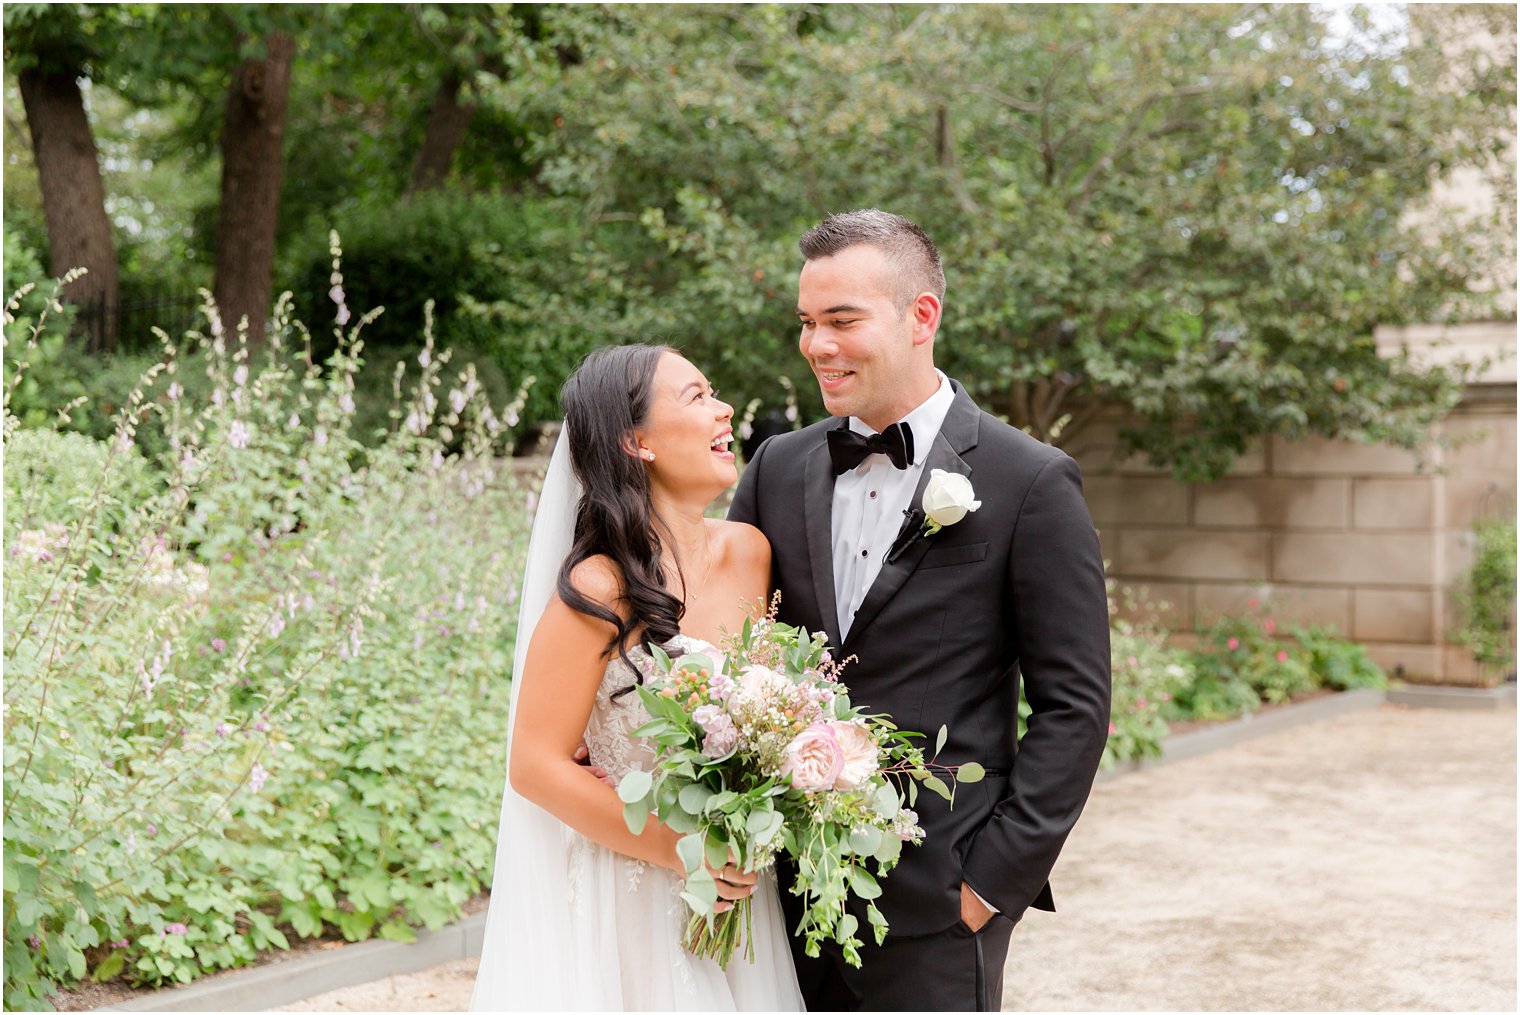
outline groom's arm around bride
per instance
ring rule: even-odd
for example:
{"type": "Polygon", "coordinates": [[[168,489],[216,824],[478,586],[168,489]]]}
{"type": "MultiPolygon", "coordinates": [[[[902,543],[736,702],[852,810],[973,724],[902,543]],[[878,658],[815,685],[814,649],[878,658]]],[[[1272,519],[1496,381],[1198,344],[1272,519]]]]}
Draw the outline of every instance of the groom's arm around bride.
{"type": "Polygon", "coordinates": [[[798,307],[802,352],[818,379],[831,419],[765,442],[742,477],[729,517],[759,526],[773,545],[773,584],[782,592],[781,619],[827,633],[839,656],[856,656],[846,675],[856,701],[932,738],[942,724],[950,730],[940,763],[980,762],[989,772],[983,783],[960,787],[953,808],[929,793],[917,797],[925,843],[905,851],[878,904],[892,926],[885,946],[863,950],[864,968],[853,971],[832,953],[810,960],[793,948],[810,1009],[997,1009],[1011,930],[1029,907],[1053,909],[1047,878],[1089,792],[1108,734],[1110,683],[1107,601],[1100,550],[1082,495],[1079,469],[1070,458],[981,411],[962,387],[935,369],[932,355],[945,285],[936,249],[920,229],[896,216],[870,210],[833,216],[804,236],[798,307]],[[924,491],[937,470],[965,477],[981,506],[928,535],[918,515],[903,527],[904,512],[924,509],[924,491]],[[1032,710],[1023,742],[1015,744],[1020,679],[1032,710]]]}

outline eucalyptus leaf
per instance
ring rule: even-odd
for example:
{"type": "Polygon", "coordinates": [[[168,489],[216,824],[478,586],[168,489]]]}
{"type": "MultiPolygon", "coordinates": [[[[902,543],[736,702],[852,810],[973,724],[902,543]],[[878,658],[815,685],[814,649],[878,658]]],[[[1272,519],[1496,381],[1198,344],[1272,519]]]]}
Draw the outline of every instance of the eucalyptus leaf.
{"type": "Polygon", "coordinates": [[[683,865],[689,881],[695,872],[703,869],[702,864],[705,848],[705,836],[698,834],[687,834],[677,841],[676,848],[677,855],[683,865]]]}
{"type": "Polygon", "coordinates": [[[637,769],[633,769],[624,775],[618,786],[618,796],[625,804],[643,801],[648,797],[654,781],[650,772],[637,769]]]}
{"type": "Polygon", "coordinates": [[[703,813],[706,803],[713,795],[713,790],[699,783],[692,783],[681,789],[678,799],[682,809],[693,816],[698,816],[703,813]]]}
{"type": "Polygon", "coordinates": [[[878,898],[882,894],[882,889],[874,877],[862,867],[852,865],[848,869],[848,878],[850,889],[857,897],[867,900],[878,898]]]}
{"type": "Polygon", "coordinates": [[[974,762],[969,762],[960,766],[956,771],[956,781],[959,783],[972,784],[980,782],[985,778],[985,769],[981,764],[974,762]]]}
{"type": "Polygon", "coordinates": [[[865,825],[851,830],[849,837],[849,843],[851,851],[860,856],[873,856],[882,844],[883,832],[875,826],[865,825]]]}
{"type": "Polygon", "coordinates": [[[731,850],[730,846],[727,842],[708,836],[705,841],[705,851],[707,864],[713,868],[721,868],[729,863],[731,850]]]}

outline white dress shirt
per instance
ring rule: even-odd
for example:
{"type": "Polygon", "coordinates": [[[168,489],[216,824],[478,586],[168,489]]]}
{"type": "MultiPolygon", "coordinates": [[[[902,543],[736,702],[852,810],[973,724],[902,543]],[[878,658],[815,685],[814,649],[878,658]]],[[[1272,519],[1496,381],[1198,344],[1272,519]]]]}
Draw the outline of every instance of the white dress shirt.
{"type": "MultiPolygon", "coordinates": [[[[832,530],[833,566],[840,638],[848,635],[854,618],[882,566],[883,559],[898,534],[927,457],[953,401],[953,390],[944,375],[936,370],[939,386],[934,394],[900,420],[913,431],[914,461],[905,469],[896,469],[884,454],[870,454],[857,468],[836,477],[833,494],[832,530]]],[[[878,432],[852,416],[847,423],[852,430],[868,437],[878,432]]]]}
{"type": "MultiPolygon", "coordinates": [[[[837,477],[833,491],[832,528],[833,565],[840,638],[847,637],[853,621],[901,527],[927,457],[953,401],[954,393],[943,372],[935,371],[940,384],[933,394],[900,421],[913,431],[914,458],[906,469],[896,469],[884,454],[871,454],[856,468],[837,477]]],[[[852,430],[868,437],[879,432],[852,416],[847,423],[852,430]]],[[[973,890],[972,894],[994,913],[1000,911],[973,890]]]]}

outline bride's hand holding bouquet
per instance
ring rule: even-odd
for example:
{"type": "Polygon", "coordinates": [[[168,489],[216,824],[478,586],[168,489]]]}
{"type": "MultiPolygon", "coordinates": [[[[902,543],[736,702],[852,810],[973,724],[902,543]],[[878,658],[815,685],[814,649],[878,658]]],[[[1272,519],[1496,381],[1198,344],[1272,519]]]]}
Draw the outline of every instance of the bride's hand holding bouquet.
{"type": "MultiPolygon", "coordinates": [[[[750,619],[713,654],[691,651],[675,659],[653,646],[638,692],[652,719],[631,734],[654,741],[660,751],[652,771],[629,771],[617,787],[630,831],[641,832],[651,814],[679,834],[677,852],[687,878],[682,897],[692,910],[685,943],[695,954],[713,957],[726,967],[744,935],[750,904],[744,897],[731,910],[721,904],[718,871],[764,872],[784,853],[796,867],[792,893],[805,897],[804,917],[794,932],[803,937],[808,955],[817,955],[821,940],[838,941],[851,965],[860,965],[858,921],[844,906],[850,894],[867,901],[866,914],[878,944],[884,939],[888,924],[872,901],[882,893],[878,880],[897,864],[904,844],[922,842],[923,833],[911,808],[920,785],[953,800],[953,789],[931,771],[938,768],[959,782],[978,782],[984,773],[975,762],[955,767],[933,765],[913,742],[923,734],[899,730],[888,716],[869,714],[853,704],[839,674],[844,665],[830,658],[825,638],[778,622],[775,603],[765,616],[750,619]]],[[[723,898],[733,898],[732,885],[724,885],[723,898]]]]}

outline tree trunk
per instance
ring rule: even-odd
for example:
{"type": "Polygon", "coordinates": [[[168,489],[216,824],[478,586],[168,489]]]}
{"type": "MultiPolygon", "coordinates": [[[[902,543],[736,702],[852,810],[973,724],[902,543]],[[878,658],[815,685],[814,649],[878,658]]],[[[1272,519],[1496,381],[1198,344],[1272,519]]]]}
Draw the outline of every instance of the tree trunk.
{"type": "Polygon", "coordinates": [[[72,268],[85,267],[89,272],[62,292],[64,298],[92,309],[83,317],[89,324],[89,347],[93,352],[114,350],[118,331],[119,274],[97,153],[77,78],[70,72],[57,73],[29,67],[19,73],[19,86],[29,127],[47,227],[51,273],[59,277],[72,268]]]}
{"type": "Polygon", "coordinates": [[[413,165],[408,188],[410,193],[439,188],[445,182],[451,167],[454,155],[462,140],[475,110],[474,103],[462,104],[459,100],[462,82],[457,74],[450,72],[441,83],[428,121],[424,138],[413,165]]]}
{"type": "Polygon", "coordinates": [[[230,330],[246,315],[251,343],[264,341],[270,306],[274,252],[284,161],[283,141],[294,39],[286,33],[273,33],[266,38],[266,57],[245,61],[235,73],[229,92],[221,146],[223,162],[215,259],[214,293],[224,325],[230,330]]]}

